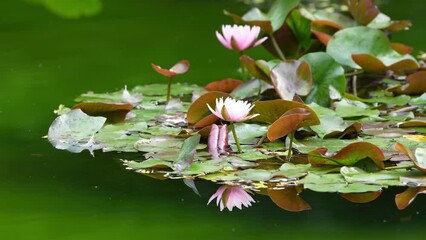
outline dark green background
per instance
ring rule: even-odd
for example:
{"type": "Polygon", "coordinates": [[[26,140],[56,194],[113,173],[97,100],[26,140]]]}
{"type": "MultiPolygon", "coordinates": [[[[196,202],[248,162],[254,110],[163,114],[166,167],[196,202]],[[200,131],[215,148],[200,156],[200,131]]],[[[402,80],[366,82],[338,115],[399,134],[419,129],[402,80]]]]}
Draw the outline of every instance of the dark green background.
{"type": "MultiPolygon", "coordinates": [[[[403,189],[386,190],[378,200],[364,205],[352,204],[335,194],[303,193],[304,198],[312,205],[313,210],[301,213],[289,213],[275,206],[267,197],[256,195],[257,204],[243,211],[222,212],[214,205],[206,206],[207,200],[217,187],[209,182],[197,182],[202,198],[198,197],[180,181],[159,181],[124,169],[119,160],[122,155],[97,153],[93,159],[88,153],[74,154],[54,149],[49,143],[42,139],[55,116],[52,111],[61,103],[70,104],[78,94],[90,90],[101,92],[121,89],[126,84],[130,87],[135,85],[165,81],[149,67],[152,62],[167,67],[182,59],[191,61],[191,71],[175,80],[202,84],[231,76],[238,64],[236,53],[226,49],[218,43],[213,32],[231,21],[221,13],[224,8],[240,12],[241,5],[234,1],[168,0],[104,0],[102,12],[97,16],[75,20],[63,19],[51,13],[43,6],[30,4],[22,0],[2,0],[0,4],[0,137],[1,151],[0,174],[0,239],[320,239],[324,238],[367,239],[419,239],[423,235],[426,222],[426,196],[419,196],[409,209],[397,211],[392,197],[403,189]]],[[[382,1],[381,10],[396,19],[410,18],[414,25],[410,31],[395,34],[395,40],[415,47],[416,51],[424,49],[426,3],[422,0],[382,1]]],[[[247,52],[257,58],[270,58],[269,54],[260,47],[247,52]]]]}

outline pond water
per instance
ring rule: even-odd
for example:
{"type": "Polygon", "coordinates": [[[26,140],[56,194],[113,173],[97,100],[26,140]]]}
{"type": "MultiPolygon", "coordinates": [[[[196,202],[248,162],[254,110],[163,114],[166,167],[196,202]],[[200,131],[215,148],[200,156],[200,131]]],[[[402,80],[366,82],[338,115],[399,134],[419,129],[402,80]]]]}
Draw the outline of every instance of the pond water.
{"type": "MultiPolygon", "coordinates": [[[[232,76],[237,65],[235,53],[224,49],[214,36],[214,31],[231,20],[222,14],[222,8],[240,12],[241,3],[233,1],[193,0],[174,1],[170,0],[115,0],[89,1],[96,7],[101,2],[102,10],[96,16],[70,20],[53,13],[46,1],[2,0],[0,6],[3,11],[0,17],[0,137],[2,154],[0,168],[0,239],[184,239],[250,239],[269,238],[314,239],[343,237],[347,239],[378,239],[420,238],[426,223],[426,195],[421,195],[404,211],[396,210],[393,196],[404,189],[387,189],[378,200],[367,204],[352,204],[335,194],[303,193],[304,199],[310,203],[314,210],[294,214],[282,210],[272,203],[268,197],[256,195],[257,203],[244,211],[222,212],[214,205],[206,206],[207,200],[218,186],[207,182],[197,182],[202,198],[196,195],[180,181],[159,181],[125,169],[119,159],[123,155],[98,153],[94,159],[88,152],[77,154],[56,150],[46,141],[42,139],[55,116],[52,111],[61,103],[70,105],[76,96],[89,90],[103,92],[121,89],[125,85],[132,86],[163,81],[151,68],[151,62],[166,66],[187,58],[191,63],[191,71],[175,80],[202,84],[232,76]]],[[[412,46],[418,51],[424,49],[426,4],[421,0],[404,1],[382,1],[381,10],[396,19],[410,18],[414,24],[410,31],[395,34],[394,39],[412,46]]],[[[261,47],[248,52],[258,58],[268,58],[269,54],[261,47]]]]}

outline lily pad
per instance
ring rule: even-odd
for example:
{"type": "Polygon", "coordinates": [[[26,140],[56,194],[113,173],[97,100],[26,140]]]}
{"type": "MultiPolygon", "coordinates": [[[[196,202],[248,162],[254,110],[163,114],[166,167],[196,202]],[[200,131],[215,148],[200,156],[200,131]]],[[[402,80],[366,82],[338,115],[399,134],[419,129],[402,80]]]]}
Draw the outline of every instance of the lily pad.
{"type": "Polygon", "coordinates": [[[92,117],[86,114],[80,109],[75,109],[57,117],[53,122],[49,128],[48,135],[48,139],[53,146],[58,149],[67,150],[71,152],[78,153],[87,148],[93,155],[93,150],[99,149],[103,148],[94,141],[94,136],[102,127],[106,121],[106,117],[92,117]]]}
{"type": "Polygon", "coordinates": [[[331,86],[335,89],[341,94],[345,93],[346,85],[346,80],[344,76],[344,71],[343,67],[334,60],[331,56],[326,53],[321,52],[317,52],[304,55],[300,60],[305,61],[309,64],[312,72],[313,84],[312,88],[309,94],[306,98],[307,103],[315,102],[322,106],[330,106],[329,87],[331,86]]]}
{"type": "Polygon", "coordinates": [[[295,212],[303,211],[312,209],[311,208],[311,206],[305,201],[300,197],[299,192],[296,187],[294,187],[290,186],[280,190],[270,189],[268,189],[268,194],[271,199],[276,205],[285,210],[295,212]]]}
{"type": "Polygon", "coordinates": [[[402,55],[391,48],[390,43],[386,35],[382,31],[366,27],[358,26],[359,27],[346,28],[336,33],[329,42],[327,46],[327,53],[331,55],[335,60],[341,64],[351,68],[358,69],[362,68],[367,71],[384,71],[389,69],[392,70],[403,70],[418,69],[418,62],[411,55],[402,55]]]}

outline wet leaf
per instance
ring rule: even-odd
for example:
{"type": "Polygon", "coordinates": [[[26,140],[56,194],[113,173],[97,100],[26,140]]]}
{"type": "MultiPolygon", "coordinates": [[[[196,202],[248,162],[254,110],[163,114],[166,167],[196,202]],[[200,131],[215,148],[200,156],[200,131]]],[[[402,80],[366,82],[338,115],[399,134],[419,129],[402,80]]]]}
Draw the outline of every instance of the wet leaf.
{"type": "Polygon", "coordinates": [[[129,103],[122,103],[100,102],[82,102],[84,103],[79,103],[73,106],[72,109],[81,109],[85,113],[91,116],[102,116],[107,118],[107,123],[115,123],[123,121],[126,117],[127,113],[133,109],[133,105],[129,103]]]}
{"type": "Polygon", "coordinates": [[[214,91],[221,92],[230,93],[236,88],[243,83],[243,81],[235,79],[227,78],[227,79],[211,82],[204,87],[207,91],[214,91]]]}
{"type": "Polygon", "coordinates": [[[343,65],[357,69],[362,68],[368,71],[383,71],[388,69],[395,70],[402,70],[417,69],[419,65],[411,55],[401,55],[395,51],[390,47],[390,43],[386,35],[379,30],[361,26],[344,29],[336,33],[329,42],[327,46],[327,53],[331,55],[336,61],[343,65]]]}
{"type": "Polygon", "coordinates": [[[293,187],[289,186],[284,189],[280,190],[268,189],[268,194],[273,202],[278,206],[283,209],[288,211],[297,212],[301,211],[310,210],[311,206],[305,201],[300,197],[299,192],[296,188],[297,187],[293,187]]]}
{"type": "Polygon", "coordinates": [[[194,102],[192,104],[188,110],[187,114],[187,118],[188,124],[195,124],[201,121],[203,122],[198,126],[206,126],[215,122],[219,119],[211,113],[206,104],[208,104],[214,109],[216,105],[216,99],[221,97],[225,98],[229,96],[227,93],[219,92],[208,92],[200,97],[194,102]]]}
{"type": "Polygon", "coordinates": [[[370,158],[379,168],[383,169],[384,165],[383,161],[385,160],[383,153],[378,147],[370,143],[364,142],[356,142],[358,143],[353,143],[343,148],[335,154],[331,156],[327,153],[327,148],[319,148],[313,151],[309,152],[308,157],[309,162],[314,166],[335,165],[345,166],[349,165],[353,165],[361,160],[366,158],[370,158]]]}
{"type": "Polygon", "coordinates": [[[162,75],[171,78],[169,77],[174,77],[174,76],[186,73],[189,69],[190,64],[189,63],[187,60],[182,60],[169,69],[164,69],[157,65],[153,64],[151,64],[151,65],[155,71],[162,75]]]}
{"type": "Polygon", "coordinates": [[[276,91],[281,98],[285,100],[292,100],[295,94],[299,95],[304,96],[308,95],[312,87],[312,75],[311,70],[308,63],[303,61],[295,60],[288,60],[280,63],[274,67],[271,71],[271,78],[274,85],[276,91]]]}
{"type": "Polygon", "coordinates": [[[346,84],[346,80],[344,76],[344,71],[343,67],[334,60],[331,56],[326,53],[321,52],[317,52],[304,55],[300,60],[305,61],[308,63],[312,72],[313,84],[312,88],[309,94],[306,99],[307,103],[315,102],[322,106],[330,106],[329,87],[331,86],[335,89],[341,94],[345,94],[346,84]]]}
{"type": "Polygon", "coordinates": [[[349,10],[351,14],[358,23],[362,25],[368,25],[380,12],[380,11],[376,5],[374,4],[372,0],[347,0],[346,2],[348,6],[349,10]]]}
{"type": "Polygon", "coordinates": [[[71,152],[78,153],[87,148],[93,155],[93,150],[102,148],[102,146],[96,144],[93,139],[94,135],[100,130],[106,121],[106,118],[102,117],[93,117],[89,116],[79,109],[75,109],[57,117],[50,126],[48,132],[48,140],[57,149],[67,150],[71,152]]]}
{"type": "Polygon", "coordinates": [[[417,196],[419,194],[426,193],[426,189],[425,187],[421,187],[413,188],[410,187],[403,192],[395,196],[395,202],[398,209],[401,210],[405,209],[409,205],[412,203],[417,196]]]}
{"type": "Polygon", "coordinates": [[[381,194],[383,192],[379,191],[376,191],[378,192],[357,193],[344,193],[340,194],[340,196],[351,202],[356,203],[367,203],[373,201],[378,198],[381,194]]]}
{"type": "Polygon", "coordinates": [[[309,116],[300,123],[300,127],[304,127],[309,126],[316,125],[320,123],[318,118],[315,112],[311,108],[306,105],[302,103],[278,99],[277,100],[259,101],[255,102],[255,105],[252,111],[253,114],[261,114],[252,120],[254,121],[267,123],[271,124],[281,117],[284,113],[292,109],[299,108],[303,108],[309,111],[309,116]]]}
{"type": "Polygon", "coordinates": [[[267,133],[267,136],[270,141],[274,141],[289,134],[294,132],[299,128],[302,121],[306,119],[310,114],[311,113],[307,110],[303,108],[295,108],[290,110],[285,113],[270,126],[267,133]]]}

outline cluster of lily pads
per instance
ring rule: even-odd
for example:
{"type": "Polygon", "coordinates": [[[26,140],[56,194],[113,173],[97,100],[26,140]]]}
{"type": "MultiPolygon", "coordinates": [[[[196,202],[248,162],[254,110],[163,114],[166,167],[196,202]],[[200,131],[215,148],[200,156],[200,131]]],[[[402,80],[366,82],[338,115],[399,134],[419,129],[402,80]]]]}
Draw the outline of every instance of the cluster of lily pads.
{"type": "Polygon", "coordinates": [[[236,25],[226,25],[215,35],[223,46],[239,53],[241,79],[228,78],[211,82],[203,87],[196,85],[172,83],[173,78],[188,71],[190,62],[183,60],[168,70],[154,64],[153,68],[168,79],[168,84],[151,84],[109,93],[86,93],[79,96],[76,105],[70,108],[61,105],[55,112],[59,115],[49,128],[48,139],[57,148],[77,152],[87,149],[92,153],[96,150],[136,153],[133,159],[122,159],[127,168],[158,179],[183,179],[188,186],[198,193],[194,180],[207,180],[221,185],[208,202],[215,200],[222,210],[247,207],[255,202],[252,193],[268,195],[275,204],[288,211],[303,211],[311,208],[301,197],[302,191],[335,192],[352,202],[363,203],[375,200],[385,188],[396,186],[407,188],[394,198],[398,209],[405,209],[418,194],[426,192],[426,73],[424,56],[412,57],[412,47],[390,41],[390,35],[397,31],[409,29],[411,23],[407,20],[395,21],[383,14],[371,0],[349,0],[337,9],[313,9],[297,0],[276,0],[266,13],[258,8],[253,8],[242,16],[225,11],[234,21],[236,25]],[[262,45],[278,58],[267,61],[253,58],[244,54],[244,50],[262,45]]]}

